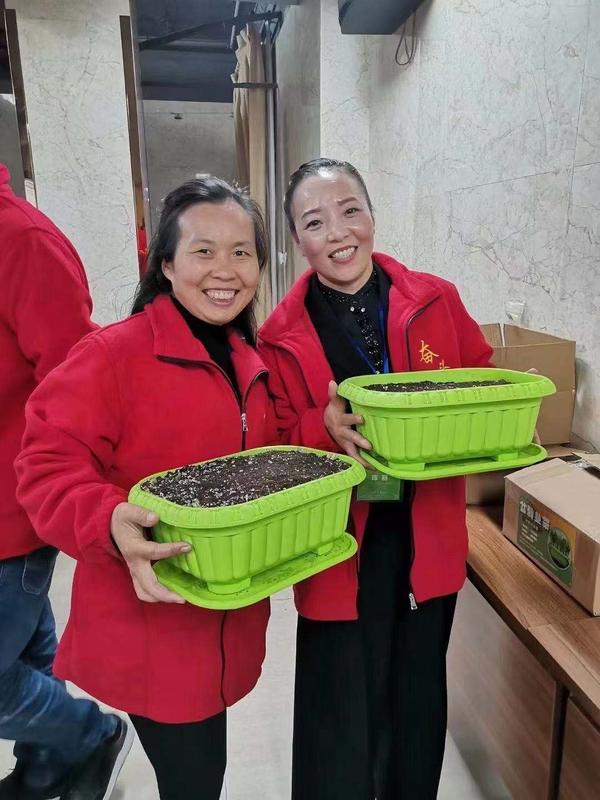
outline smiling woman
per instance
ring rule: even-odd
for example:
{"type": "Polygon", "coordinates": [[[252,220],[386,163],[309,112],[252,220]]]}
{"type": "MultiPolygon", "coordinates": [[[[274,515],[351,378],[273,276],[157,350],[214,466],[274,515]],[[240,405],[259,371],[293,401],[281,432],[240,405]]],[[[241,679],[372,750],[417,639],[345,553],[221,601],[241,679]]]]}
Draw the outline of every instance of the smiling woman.
{"type": "Polygon", "coordinates": [[[226,758],[226,708],[248,693],[258,679],[265,649],[268,600],[226,614],[190,605],[156,581],[152,563],[190,550],[183,542],[163,544],[147,541],[144,530],[158,523],[158,516],[126,501],[131,487],[147,475],[275,442],[274,416],[266,386],[266,370],[252,345],[254,337],[253,303],[261,269],[267,262],[266,238],[260,211],[244,194],[220,179],[206,176],[177,188],[168,196],[150,250],[148,270],[137,291],[133,316],[86,336],[39,387],[29,403],[23,449],[18,465],[19,497],[43,539],[78,559],[71,615],[55,661],[55,672],[108,704],[129,713],[157,775],[162,800],[197,796],[197,775],[202,774],[202,798],[219,800],[226,758]]]}
{"type": "Polygon", "coordinates": [[[173,294],[188,311],[200,319],[211,324],[226,324],[241,313],[253,300],[259,281],[259,266],[252,220],[246,211],[233,199],[217,205],[205,203],[197,204],[185,210],[179,217],[179,241],[172,261],[162,261],[162,271],[171,284],[173,294]]]}
{"type": "Polygon", "coordinates": [[[328,159],[320,159],[299,170],[292,176],[285,201],[285,211],[293,237],[302,254],[317,273],[322,284],[346,293],[353,293],[363,286],[373,269],[372,258],[374,243],[374,218],[372,204],[362,177],[350,164],[346,170],[337,169],[328,159]]]}
{"type": "Polygon", "coordinates": [[[264,223],[258,205],[241,191],[221,179],[208,175],[188,182],[174,190],[166,197],[156,233],[150,245],[147,268],[135,296],[132,313],[140,311],[159,294],[170,294],[196,319],[217,326],[232,324],[251,342],[255,341],[256,329],[254,309],[260,276],[267,262],[268,245],[264,223]]]}
{"type": "MultiPolygon", "coordinates": [[[[351,505],[353,531],[360,544],[360,562],[348,561],[296,586],[298,612],[292,800],[344,800],[361,797],[435,799],[443,760],[446,720],[446,654],[457,593],[465,578],[466,536],[463,479],[450,478],[422,485],[391,483],[383,503],[374,483],[362,484],[361,501],[351,505]]],[[[412,271],[391,257],[374,251],[374,216],[367,189],[357,169],[345,162],[319,158],[300,167],[291,179],[284,204],[292,235],[311,268],[299,279],[260,330],[259,350],[268,368],[280,429],[290,443],[346,452],[359,459],[358,448],[369,449],[371,445],[355,429],[362,418],[347,412],[344,400],[338,396],[336,382],[359,375],[435,368],[487,366],[491,351],[474,321],[469,317],[453,285],[435,276],[412,271]]]]}

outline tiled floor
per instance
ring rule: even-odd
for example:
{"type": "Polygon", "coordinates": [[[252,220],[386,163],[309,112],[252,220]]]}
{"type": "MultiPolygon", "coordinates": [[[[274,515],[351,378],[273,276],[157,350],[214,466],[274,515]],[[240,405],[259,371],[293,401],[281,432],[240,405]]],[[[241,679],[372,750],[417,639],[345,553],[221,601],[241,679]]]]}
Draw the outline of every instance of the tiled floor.
{"type": "MultiPolygon", "coordinates": [[[[272,618],[269,630],[268,653],[262,679],[254,692],[230,710],[228,726],[229,734],[228,770],[222,800],[287,800],[289,796],[290,755],[295,615],[288,592],[274,598],[272,618]]],[[[449,736],[438,800],[511,800],[494,775],[485,776],[486,792],[476,783],[452,740],[449,736]]],[[[137,740],[122,773],[112,800],[158,800],[158,795],[152,771],[137,740]]],[[[59,633],[63,630],[68,614],[72,561],[60,556],[52,588],[52,597],[59,633]]],[[[11,743],[0,741],[0,776],[12,767],[11,743]]]]}

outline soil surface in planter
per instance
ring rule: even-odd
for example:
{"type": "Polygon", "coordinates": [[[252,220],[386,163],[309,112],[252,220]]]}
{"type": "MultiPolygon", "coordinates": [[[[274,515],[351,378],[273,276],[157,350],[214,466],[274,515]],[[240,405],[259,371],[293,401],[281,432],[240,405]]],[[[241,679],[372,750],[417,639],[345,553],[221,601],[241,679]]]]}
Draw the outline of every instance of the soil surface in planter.
{"type": "Polygon", "coordinates": [[[190,465],[146,481],[141,485],[142,489],[154,495],[183,506],[211,508],[236,505],[346,470],[350,465],[334,457],[290,451],[283,451],[246,456],[230,457],[200,465],[190,465]]]}
{"type": "Polygon", "coordinates": [[[373,384],[362,387],[372,391],[385,392],[420,392],[436,390],[445,390],[462,388],[509,385],[510,382],[505,380],[489,380],[491,381],[443,382],[425,381],[410,383],[395,383],[373,384]]]}

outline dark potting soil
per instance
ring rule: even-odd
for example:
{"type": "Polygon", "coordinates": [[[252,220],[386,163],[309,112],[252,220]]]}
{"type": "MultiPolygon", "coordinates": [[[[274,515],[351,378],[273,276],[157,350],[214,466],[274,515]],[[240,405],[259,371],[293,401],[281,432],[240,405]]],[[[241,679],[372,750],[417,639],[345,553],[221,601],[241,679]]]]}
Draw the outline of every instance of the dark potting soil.
{"type": "Polygon", "coordinates": [[[212,508],[234,505],[252,500],[323,477],[340,472],[348,468],[347,464],[337,458],[293,451],[284,451],[226,458],[199,465],[193,465],[174,470],[165,475],[145,481],[141,488],[152,494],[183,506],[212,508]]]}
{"type": "Polygon", "coordinates": [[[436,390],[444,390],[461,388],[507,385],[511,382],[503,380],[476,381],[454,382],[450,381],[444,382],[424,381],[412,383],[395,383],[373,384],[362,387],[373,391],[386,392],[420,392],[436,390]]]}

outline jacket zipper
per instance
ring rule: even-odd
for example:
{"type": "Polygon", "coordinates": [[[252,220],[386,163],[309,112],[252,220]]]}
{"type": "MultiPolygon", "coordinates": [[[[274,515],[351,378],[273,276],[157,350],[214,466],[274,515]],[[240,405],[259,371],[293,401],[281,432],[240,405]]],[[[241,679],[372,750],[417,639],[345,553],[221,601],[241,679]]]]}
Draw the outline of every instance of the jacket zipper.
{"type": "Polygon", "coordinates": [[[230,386],[240,409],[241,431],[241,451],[246,450],[246,435],[249,429],[246,408],[246,404],[250,391],[257,381],[261,376],[267,374],[267,370],[261,370],[253,377],[243,397],[238,397],[232,382],[227,374],[216,363],[214,366],[224,377],[230,386]]]}
{"type": "Polygon", "coordinates": [[[248,423],[248,419],[246,411],[246,405],[249,394],[252,388],[256,383],[260,377],[267,374],[267,370],[262,370],[255,375],[248,386],[240,404],[241,412],[242,436],[242,450],[246,450],[246,435],[249,429],[248,423]]]}
{"type": "MultiPolygon", "coordinates": [[[[238,397],[233,384],[227,373],[216,364],[212,363],[210,366],[219,371],[223,376],[231,388],[240,409],[241,425],[241,450],[245,450],[246,438],[246,434],[249,429],[246,408],[246,402],[253,386],[261,376],[267,374],[268,370],[261,370],[255,375],[248,386],[243,398],[238,397]]],[[[220,692],[221,698],[224,706],[226,706],[225,694],[223,688],[226,663],[224,641],[224,629],[228,611],[224,611],[222,617],[220,631],[220,639],[221,659],[222,665],[221,669],[220,692]]],[[[162,360],[172,363],[185,364],[190,363],[186,360],[169,357],[162,357],[162,360]]]]}
{"type": "MultiPolygon", "coordinates": [[[[248,420],[245,406],[250,391],[259,378],[263,375],[268,374],[268,370],[261,370],[252,379],[245,393],[243,399],[239,397],[235,390],[233,383],[225,371],[215,363],[210,363],[210,366],[221,373],[231,388],[237,403],[240,409],[240,413],[242,441],[241,450],[245,450],[246,433],[248,432],[248,420]]],[[[161,357],[161,360],[171,363],[186,365],[190,363],[188,360],[179,359],[171,357],[161,357]]],[[[201,362],[192,362],[196,364],[201,362]]]]}
{"type": "MultiPolygon", "coordinates": [[[[250,391],[259,378],[268,372],[264,369],[256,374],[248,386],[243,398],[239,398],[229,377],[218,365],[215,365],[224,376],[231,387],[240,407],[241,423],[241,450],[246,450],[246,435],[249,429],[246,408],[246,404],[250,391]]],[[[222,666],[221,672],[220,691],[222,701],[225,708],[227,704],[224,691],[224,681],[226,665],[226,658],[224,642],[224,630],[228,612],[224,610],[221,622],[220,633],[220,642],[222,666]]]]}
{"type": "MultiPolygon", "coordinates": [[[[410,518],[410,530],[411,552],[408,586],[409,590],[408,598],[411,612],[419,610],[416,600],[412,583],[412,574],[415,558],[415,553],[414,532],[412,522],[412,507],[414,500],[416,489],[414,482],[411,485],[410,510],[409,516],[410,518]]],[[[412,366],[409,342],[409,329],[412,323],[426,311],[440,296],[433,299],[426,305],[414,313],[407,321],[405,331],[406,347],[409,371],[412,371],[412,366]]]]}

